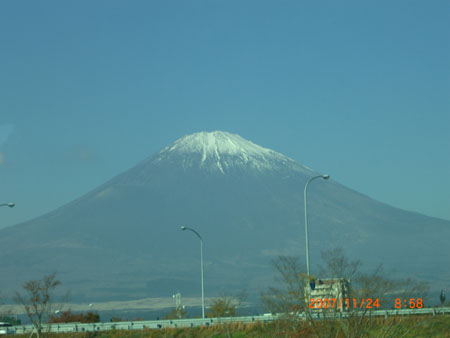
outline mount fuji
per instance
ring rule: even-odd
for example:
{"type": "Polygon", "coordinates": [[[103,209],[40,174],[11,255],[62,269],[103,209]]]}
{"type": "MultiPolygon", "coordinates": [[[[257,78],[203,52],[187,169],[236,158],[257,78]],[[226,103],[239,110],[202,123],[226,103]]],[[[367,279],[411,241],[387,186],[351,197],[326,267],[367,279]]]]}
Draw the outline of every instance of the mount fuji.
{"type": "MultiPolygon", "coordinates": [[[[303,189],[307,180],[318,173],[277,152],[257,145],[237,135],[215,130],[184,136],[135,166],[74,201],[38,218],[0,230],[1,286],[7,293],[17,289],[24,281],[54,272],[76,299],[97,300],[111,300],[169,296],[176,291],[186,295],[199,295],[199,239],[179,229],[182,225],[194,228],[202,235],[204,243],[205,277],[205,294],[210,295],[242,289],[257,292],[273,280],[270,260],[280,255],[300,255],[303,262],[305,249],[304,228],[303,189]]],[[[308,189],[308,212],[310,224],[310,244],[311,272],[316,274],[321,250],[341,246],[350,258],[359,258],[369,267],[382,262],[388,272],[394,268],[398,277],[411,276],[432,282],[432,288],[440,289],[450,283],[450,271],[448,267],[450,222],[398,209],[372,199],[331,180],[316,180],[308,189]]]]}

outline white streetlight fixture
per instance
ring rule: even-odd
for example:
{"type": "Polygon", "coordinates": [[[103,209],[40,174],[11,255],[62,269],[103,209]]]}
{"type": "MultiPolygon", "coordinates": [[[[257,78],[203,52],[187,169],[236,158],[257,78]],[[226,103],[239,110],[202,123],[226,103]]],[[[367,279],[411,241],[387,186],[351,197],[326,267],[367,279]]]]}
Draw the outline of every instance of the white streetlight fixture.
{"type": "Polygon", "coordinates": [[[2,203],[4,204],[0,204],[0,206],[7,206],[11,208],[15,206],[15,203],[2,203]]]}
{"type": "Polygon", "coordinates": [[[183,226],[181,226],[181,230],[188,230],[193,232],[200,240],[200,244],[201,264],[201,282],[202,302],[202,317],[204,320],[205,316],[205,309],[204,290],[204,281],[203,262],[203,242],[202,238],[198,232],[193,229],[183,226]]]}
{"type": "Polygon", "coordinates": [[[304,190],[304,205],[305,223],[305,227],[306,247],[306,254],[307,272],[308,278],[310,275],[309,254],[309,249],[308,232],[308,228],[307,207],[307,188],[310,182],[318,178],[329,179],[329,175],[323,174],[325,175],[321,175],[315,176],[309,179],[306,184],[304,190]]]}

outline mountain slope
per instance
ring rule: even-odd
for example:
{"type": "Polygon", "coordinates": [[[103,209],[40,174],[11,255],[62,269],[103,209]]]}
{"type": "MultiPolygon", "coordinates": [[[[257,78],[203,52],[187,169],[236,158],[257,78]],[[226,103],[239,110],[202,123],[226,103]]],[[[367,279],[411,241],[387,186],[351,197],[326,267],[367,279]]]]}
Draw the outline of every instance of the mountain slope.
{"type": "MultiPolygon", "coordinates": [[[[194,295],[198,293],[199,262],[199,244],[197,238],[180,230],[181,224],[195,228],[204,238],[206,292],[230,291],[236,288],[246,288],[254,291],[272,280],[270,260],[281,254],[304,256],[303,190],[305,183],[315,172],[283,155],[226,132],[204,132],[184,136],[159,152],[82,197],[50,213],[38,218],[0,231],[0,258],[6,273],[2,280],[3,287],[12,290],[22,281],[55,271],[76,297],[112,299],[171,295],[175,291],[194,295]]],[[[350,255],[361,259],[369,265],[382,262],[388,269],[395,268],[399,275],[414,275],[420,278],[443,282],[450,280],[449,272],[445,265],[450,252],[445,240],[450,234],[450,222],[397,209],[371,199],[330,180],[317,180],[308,189],[308,203],[310,231],[311,271],[316,273],[321,250],[340,246],[350,255]]]]}

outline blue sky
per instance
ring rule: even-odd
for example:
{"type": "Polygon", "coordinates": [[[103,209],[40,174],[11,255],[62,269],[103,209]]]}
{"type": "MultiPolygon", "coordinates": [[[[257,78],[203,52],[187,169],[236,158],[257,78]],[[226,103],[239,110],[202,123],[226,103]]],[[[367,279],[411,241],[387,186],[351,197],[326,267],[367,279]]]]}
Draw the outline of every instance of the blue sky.
{"type": "Polygon", "coordinates": [[[18,206],[12,209],[0,208],[0,228],[44,214],[80,196],[156,152],[183,135],[199,131],[223,130],[238,134],[258,144],[278,151],[319,172],[328,173],[338,182],[378,200],[404,209],[450,220],[450,1],[199,1],[0,1],[0,203],[14,201],[18,206]]]}

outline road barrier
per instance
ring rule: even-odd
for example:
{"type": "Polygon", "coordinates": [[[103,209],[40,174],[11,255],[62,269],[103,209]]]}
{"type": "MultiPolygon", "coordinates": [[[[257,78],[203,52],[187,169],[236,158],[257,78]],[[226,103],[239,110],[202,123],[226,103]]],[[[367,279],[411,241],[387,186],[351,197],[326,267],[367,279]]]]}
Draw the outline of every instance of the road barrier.
{"type": "MultiPolygon", "coordinates": [[[[272,322],[283,317],[283,314],[265,314],[265,315],[219,318],[210,318],[200,319],[201,318],[143,321],[110,322],[90,323],[74,323],[54,324],[46,325],[44,330],[50,332],[86,332],[116,330],[141,330],[146,329],[175,328],[184,328],[222,324],[241,323],[245,324],[261,322],[272,322]]],[[[325,312],[312,312],[310,317],[314,320],[318,320],[326,318],[344,318],[355,315],[362,316],[382,316],[386,317],[401,315],[443,315],[450,314],[450,307],[444,307],[440,308],[405,309],[391,310],[377,310],[367,311],[337,312],[323,313],[325,312]]],[[[32,333],[33,329],[33,325],[22,325],[14,327],[16,334],[32,333]]],[[[304,319],[310,318],[304,312],[298,316],[304,319]]]]}

